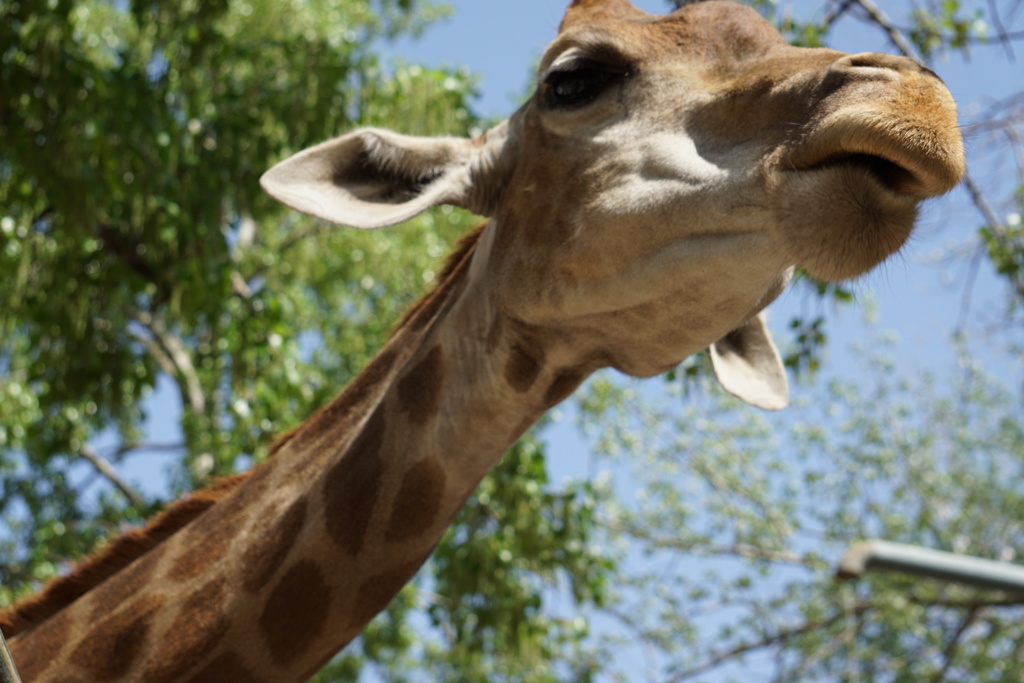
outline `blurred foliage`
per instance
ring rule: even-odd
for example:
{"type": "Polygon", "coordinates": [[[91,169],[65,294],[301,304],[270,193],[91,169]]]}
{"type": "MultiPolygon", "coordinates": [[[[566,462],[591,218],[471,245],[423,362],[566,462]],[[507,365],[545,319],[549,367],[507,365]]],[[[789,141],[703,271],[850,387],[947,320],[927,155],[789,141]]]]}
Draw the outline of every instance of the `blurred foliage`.
{"type": "MultiPolygon", "coordinates": [[[[359,125],[387,126],[411,134],[469,134],[480,125],[467,105],[475,90],[467,72],[380,64],[372,47],[382,39],[418,33],[448,10],[428,3],[390,0],[107,2],[97,0],[0,3],[0,399],[0,605],[32,590],[125,523],[142,520],[168,498],[260,460],[274,437],[332,398],[378,349],[401,313],[432,283],[451,242],[476,220],[463,212],[443,208],[389,231],[343,230],[284,210],[259,191],[258,175],[288,154],[359,125]],[[113,473],[157,452],[147,440],[147,410],[167,410],[148,400],[160,379],[180,398],[180,442],[158,446],[169,457],[169,486],[158,498],[142,494],[131,481],[98,481],[93,463],[107,461],[113,473]]],[[[599,601],[610,560],[594,552],[583,494],[537,489],[546,472],[542,447],[531,437],[494,474],[508,484],[484,492],[492,526],[484,525],[479,501],[466,510],[420,582],[437,584],[452,599],[425,606],[415,585],[407,589],[356,645],[319,675],[319,680],[351,680],[367,662],[388,670],[395,681],[429,663],[438,670],[511,668],[510,659],[529,653],[538,668],[548,670],[570,645],[567,628],[540,615],[546,588],[567,580],[579,601],[599,601]],[[429,660],[411,623],[417,612],[437,624],[466,622],[464,595],[491,618],[431,644],[429,660]],[[517,558],[506,574],[480,574],[449,558],[471,548],[480,568],[517,558]]]]}
{"type": "MultiPolygon", "coordinates": [[[[895,574],[873,573],[855,585],[836,582],[833,563],[855,540],[880,538],[1003,561],[1015,560],[1024,546],[1024,432],[1020,420],[1024,396],[971,366],[949,386],[928,377],[904,379],[886,352],[885,339],[870,343],[857,364],[863,374],[856,381],[819,379],[789,413],[760,414],[710,389],[684,403],[598,377],[581,400],[580,420],[616,481],[629,481],[636,497],[619,488],[600,519],[610,535],[628,538],[632,550],[606,606],[618,616],[627,635],[617,646],[641,650],[660,680],[876,681],[1017,681],[1024,677],[1024,598],[895,574]]],[[[628,671],[619,671],[620,680],[636,680],[628,671]]]]}
{"type": "Polygon", "coordinates": [[[460,515],[460,523],[449,534],[449,542],[439,549],[433,560],[439,571],[433,590],[444,599],[428,609],[432,625],[445,634],[444,652],[451,642],[475,656],[452,668],[440,667],[440,680],[534,681],[538,683],[562,680],[552,662],[576,673],[570,680],[587,680],[582,672],[599,667],[599,653],[585,651],[582,641],[587,633],[587,622],[575,615],[558,617],[544,609],[543,592],[560,588],[571,597],[570,603],[602,606],[616,565],[608,552],[592,543],[598,507],[607,501],[607,491],[588,481],[575,482],[557,493],[550,486],[543,450],[533,441],[523,441],[513,448],[499,468],[483,481],[474,498],[460,515]],[[514,648],[516,667],[510,670],[492,649],[504,640],[490,634],[507,630],[519,637],[508,644],[514,648]]]}
{"type": "Polygon", "coordinates": [[[1012,213],[1004,223],[982,227],[979,232],[988,257],[998,274],[1008,282],[1012,294],[1009,305],[1018,311],[1024,306],[1024,222],[1020,216],[1024,211],[1024,185],[1017,192],[1017,211],[1012,213]]]}

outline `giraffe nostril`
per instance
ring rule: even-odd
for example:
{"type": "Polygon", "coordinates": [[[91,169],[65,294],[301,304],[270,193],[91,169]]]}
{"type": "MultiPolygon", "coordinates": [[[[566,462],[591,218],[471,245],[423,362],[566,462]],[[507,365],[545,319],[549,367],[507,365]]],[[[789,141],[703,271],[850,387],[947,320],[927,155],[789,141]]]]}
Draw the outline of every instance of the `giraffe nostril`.
{"type": "Polygon", "coordinates": [[[889,70],[901,73],[923,74],[938,78],[934,72],[916,61],[906,57],[883,53],[868,52],[851,55],[847,55],[837,60],[832,68],[868,68],[889,70]]]}
{"type": "Polygon", "coordinates": [[[905,59],[882,53],[861,53],[843,57],[837,63],[853,67],[864,67],[887,68],[895,70],[901,70],[900,68],[905,59]]]}

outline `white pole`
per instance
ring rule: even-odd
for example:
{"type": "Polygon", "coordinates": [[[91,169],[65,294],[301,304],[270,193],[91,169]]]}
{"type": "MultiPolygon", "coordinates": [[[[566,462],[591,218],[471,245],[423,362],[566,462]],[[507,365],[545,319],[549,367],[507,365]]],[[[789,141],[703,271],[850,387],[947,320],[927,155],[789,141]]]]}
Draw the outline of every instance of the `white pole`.
{"type": "Polygon", "coordinates": [[[838,575],[844,578],[861,578],[868,570],[875,569],[900,572],[1019,594],[1024,593],[1024,566],[978,558],[878,540],[858,542],[847,550],[839,564],[838,575]]]}

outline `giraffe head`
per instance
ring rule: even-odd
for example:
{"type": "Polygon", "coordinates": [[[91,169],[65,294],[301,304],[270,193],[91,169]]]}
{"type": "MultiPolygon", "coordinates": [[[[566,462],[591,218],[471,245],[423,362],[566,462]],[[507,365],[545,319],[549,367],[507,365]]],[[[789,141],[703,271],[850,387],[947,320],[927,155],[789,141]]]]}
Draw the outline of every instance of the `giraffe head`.
{"type": "Polygon", "coordinates": [[[729,391],[762,408],[782,408],[787,398],[785,374],[759,312],[784,289],[795,266],[822,280],[842,280],[867,272],[899,249],[910,235],[921,200],[949,191],[963,175],[964,160],[954,101],[936,75],[909,59],[874,53],[850,55],[831,50],[793,47],[752,9],[728,2],[696,2],[665,16],[650,16],[622,0],[576,0],[569,8],[557,37],[541,58],[535,94],[512,117],[476,139],[423,139],[372,129],[357,131],[301,152],[268,171],[262,183],[271,194],[295,208],[337,223],[372,229],[393,224],[443,202],[492,217],[476,249],[470,274],[502,313],[525,324],[563,336],[586,353],[631,374],[649,375],[666,369],[709,345],[717,376],[729,391]]]}

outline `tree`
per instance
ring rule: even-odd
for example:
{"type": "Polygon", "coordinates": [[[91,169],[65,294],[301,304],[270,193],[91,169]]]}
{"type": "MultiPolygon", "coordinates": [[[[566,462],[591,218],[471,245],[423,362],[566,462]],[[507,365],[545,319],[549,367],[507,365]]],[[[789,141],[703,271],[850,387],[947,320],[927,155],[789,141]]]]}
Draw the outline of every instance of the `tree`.
{"type": "Polygon", "coordinates": [[[680,407],[680,384],[673,384],[676,401],[598,380],[583,405],[582,421],[591,428],[618,482],[630,478],[643,495],[634,501],[623,496],[598,518],[610,535],[629,538],[632,560],[620,566],[620,581],[609,608],[648,655],[652,681],[725,680],[726,673],[746,672],[740,680],[805,681],[1015,681],[1024,675],[1021,653],[1024,631],[1024,598],[895,575],[874,575],[856,585],[837,582],[834,565],[847,546],[864,538],[882,538],[1002,560],[1013,560],[1024,542],[1024,433],[1018,420],[1024,397],[975,370],[954,376],[953,386],[938,386],[934,377],[900,378],[882,343],[874,343],[859,380],[818,381],[790,414],[758,415],[726,397],[691,399],[680,407]]]}
{"type": "MultiPolygon", "coordinates": [[[[474,220],[463,212],[440,210],[395,230],[370,233],[338,229],[284,211],[262,194],[256,180],[264,170],[291,152],[360,125],[388,126],[412,134],[465,134],[480,125],[467,104],[474,87],[466,72],[382,65],[373,53],[380,40],[421,31],[444,11],[430,4],[391,0],[324,0],[292,4],[261,0],[171,3],[62,0],[0,4],[0,241],[0,472],[4,478],[0,508],[0,606],[34,588],[128,522],[137,522],[177,494],[260,461],[274,438],[330,399],[372,356],[400,315],[433,281],[449,243],[474,220]],[[171,384],[181,403],[180,441],[146,443],[147,399],[160,381],[171,384]],[[121,474],[125,465],[158,452],[171,453],[170,485],[154,497],[121,474]]],[[[429,618],[445,622],[470,603],[495,615],[451,640],[430,644],[430,658],[439,668],[468,657],[491,669],[515,655],[549,664],[572,631],[539,615],[540,591],[557,576],[570,578],[581,601],[599,601],[603,583],[594,570],[607,561],[589,553],[586,487],[535,495],[546,468],[541,444],[528,438],[506,459],[489,504],[471,506],[453,532],[461,547],[440,550],[433,580],[459,601],[430,604],[429,618]],[[470,547],[480,564],[497,563],[507,571],[491,573],[485,591],[449,557],[470,547]],[[505,537],[487,533],[494,526],[511,529],[505,537]]],[[[411,588],[356,646],[321,674],[322,681],[347,677],[374,660],[391,680],[403,677],[402,657],[417,645],[409,619],[422,602],[411,588]]]]}

